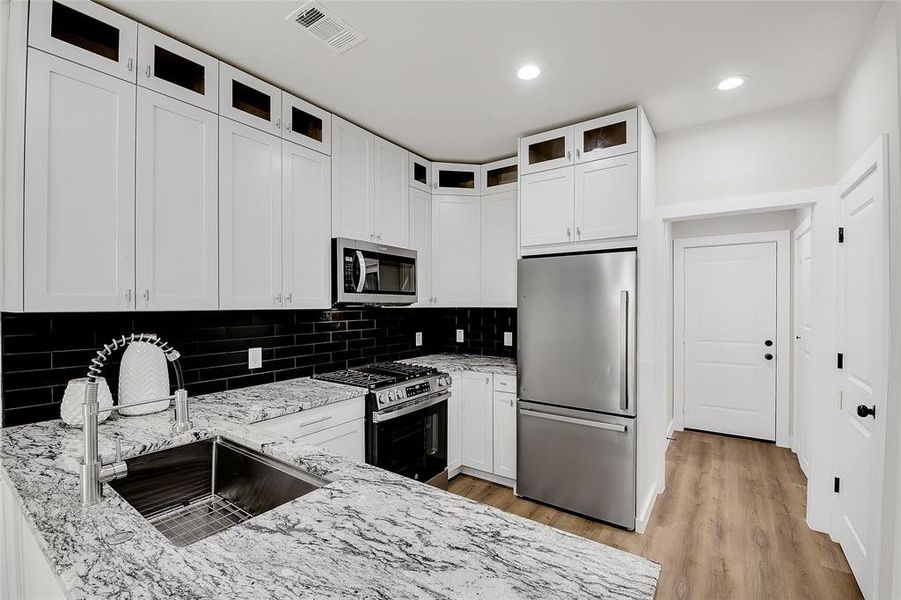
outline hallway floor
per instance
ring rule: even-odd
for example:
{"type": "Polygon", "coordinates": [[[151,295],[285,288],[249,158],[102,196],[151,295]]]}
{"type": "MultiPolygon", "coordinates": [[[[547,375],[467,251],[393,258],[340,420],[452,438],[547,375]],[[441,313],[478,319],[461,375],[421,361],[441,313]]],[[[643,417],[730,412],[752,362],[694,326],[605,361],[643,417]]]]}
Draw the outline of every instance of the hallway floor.
{"type": "Polygon", "coordinates": [[[667,451],[667,490],[658,499],[644,536],[622,530],[514,496],[510,489],[462,474],[450,482],[450,491],[580,536],[592,539],[648,558],[663,565],[657,598],[730,599],[854,599],[862,597],[840,548],[827,535],[811,531],[805,523],[806,480],[792,451],[767,443],[697,432],[677,432],[667,451]]]}

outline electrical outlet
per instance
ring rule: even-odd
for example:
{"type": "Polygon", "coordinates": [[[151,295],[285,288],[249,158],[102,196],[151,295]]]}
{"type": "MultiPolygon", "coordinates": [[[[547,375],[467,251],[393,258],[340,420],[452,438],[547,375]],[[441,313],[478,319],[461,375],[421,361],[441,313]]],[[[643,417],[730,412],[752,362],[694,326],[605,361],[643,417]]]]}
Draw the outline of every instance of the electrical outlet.
{"type": "Polygon", "coordinates": [[[512,332],[504,332],[503,337],[503,345],[506,346],[512,346],[513,340],[513,336],[512,332]]]}
{"type": "Polygon", "coordinates": [[[248,349],[248,369],[254,369],[261,368],[262,364],[262,347],[256,347],[248,349]]]}
{"type": "Polygon", "coordinates": [[[416,332],[415,335],[415,346],[420,347],[418,346],[422,346],[423,342],[423,337],[422,332],[416,332]]]}
{"type": "Polygon", "coordinates": [[[456,332],[456,342],[459,343],[463,343],[464,341],[464,330],[462,329],[457,329],[456,332]]]}

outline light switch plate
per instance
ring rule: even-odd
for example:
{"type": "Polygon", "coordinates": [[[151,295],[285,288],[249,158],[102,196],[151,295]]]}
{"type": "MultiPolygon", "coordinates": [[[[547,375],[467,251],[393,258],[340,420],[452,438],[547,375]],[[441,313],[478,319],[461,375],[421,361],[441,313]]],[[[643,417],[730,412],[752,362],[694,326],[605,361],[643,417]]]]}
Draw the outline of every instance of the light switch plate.
{"type": "Polygon", "coordinates": [[[464,342],[464,330],[460,329],[456,329],[456,343],[460,343],[464,342]]]}
{"type": "Polygon", "coordinates": [[[418,346],[416,347],[422,346],[423,341],[423,337],[422,332],[416,332],[415,335],[415,346],[418,346]]]}
{"type": "Polygon", "coordinates": [[[261,368],[262,364],[262,347],[256,347],[248,349],[248,369],[254,369],[261,368]]]}
{"type": "Polygon", "coordinates": [[[503,337],[503,345],[506,346],[512,346],[513,339],[513,335],[512,332],[504,332],[503,337]]]}

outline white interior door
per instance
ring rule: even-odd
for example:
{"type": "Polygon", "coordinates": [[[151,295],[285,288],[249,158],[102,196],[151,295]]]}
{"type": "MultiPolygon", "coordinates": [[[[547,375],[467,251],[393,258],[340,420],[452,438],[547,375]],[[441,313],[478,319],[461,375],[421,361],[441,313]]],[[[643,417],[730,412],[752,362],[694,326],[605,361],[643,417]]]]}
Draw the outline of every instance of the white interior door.
{"type": "Polygon", "coordinates": [[[810,448],[809,429],[809,413],[810,375],[812,367],[810,343],[812,336],[812,235],[811,220],[809,216],[794,232],[794,299],[795,303],[794,324],[795,345],[794,350],[794,401],[795,411],[793,416],[795,449],[803,472],[807,474],[809,467],[810,448]]]}
{"type": "Polygon", "coordinates": [[[886,407],[885,398],[888,349],[886,339],[888,328],[886,293],[886,230],[888,218],[885,200],[887,184],[882,160],[878,159],[855,168],[844,181],[852,181],[840,194],[840,219],[844,240],[839,246],[838,273],[839,312],[837,321],[838,351],[842,353],[842,365],[838,372],[841,398],[837,432],[836,465],[839,478],[837,537],[864,596],[868,598],[877,597],[875,582],[881,530],[882,467],[883,463],[886,407]]]}
{"type": "Polygon", "coordinates": [[[776,244],[772,242],[685,248],[684,255],[683,303],[684,321],[684,427],[774,441],[776,434],[776,244]]]}

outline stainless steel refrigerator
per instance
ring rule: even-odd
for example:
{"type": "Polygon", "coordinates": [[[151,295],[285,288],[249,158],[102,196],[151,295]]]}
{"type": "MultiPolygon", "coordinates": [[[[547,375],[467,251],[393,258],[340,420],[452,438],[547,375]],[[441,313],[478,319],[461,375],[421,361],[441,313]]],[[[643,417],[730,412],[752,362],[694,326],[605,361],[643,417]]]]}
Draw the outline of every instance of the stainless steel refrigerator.
{"type": "Polygon", "coordinates": [[[516,494],[634,530],[636,503],[636,350],[636,251],[635,250],[521,259],[518,263],[518,360],[517,461],[516,494]]]}

